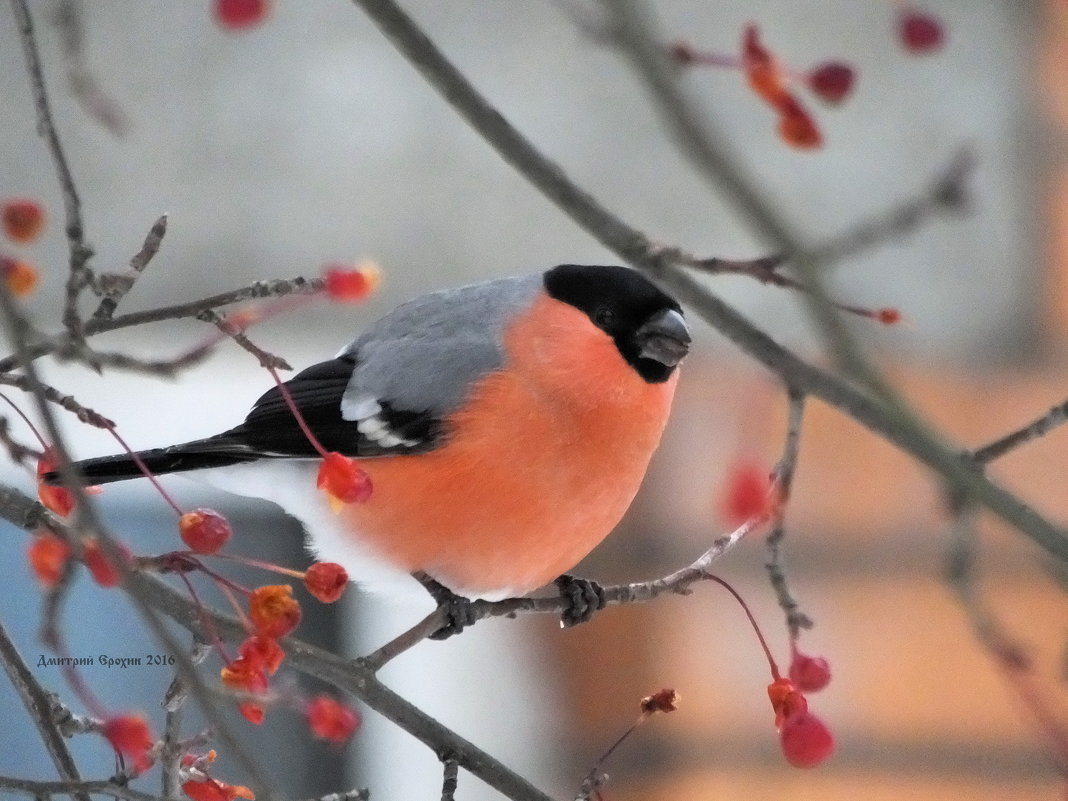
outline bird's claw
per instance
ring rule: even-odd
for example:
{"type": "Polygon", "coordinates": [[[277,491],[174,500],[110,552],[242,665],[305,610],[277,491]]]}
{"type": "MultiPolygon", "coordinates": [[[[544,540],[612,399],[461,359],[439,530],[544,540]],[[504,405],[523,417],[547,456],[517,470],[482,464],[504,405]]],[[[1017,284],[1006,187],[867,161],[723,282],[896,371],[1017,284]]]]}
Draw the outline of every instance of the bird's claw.
{"type": "Polygon", "coordinates": [[[563,611],[561,617],[561,623],[565,628],[589,621],[593,614],[603,608],[606,604],[604,589],[598,582],[580,578],[564,573],[553,582],[558,588],[562,597],[567,601],[567,606],[563,611]]]}
{"type": "Polygon", "coordinates": [[[478,619],[470,599],[456,594],[426,574],[421,572],[413,575],[431,595],[443,617],[443,622],[440,628],[430,635],[430,639],[443,640],[460,633],[468,626],[474,624],[478,619]]]}

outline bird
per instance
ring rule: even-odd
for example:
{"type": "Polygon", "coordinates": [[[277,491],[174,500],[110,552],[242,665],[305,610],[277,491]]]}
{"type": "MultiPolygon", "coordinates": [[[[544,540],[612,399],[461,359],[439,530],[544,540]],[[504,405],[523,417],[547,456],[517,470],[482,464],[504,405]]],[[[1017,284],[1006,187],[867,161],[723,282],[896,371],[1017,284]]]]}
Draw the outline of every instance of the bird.
{"type": "MultiPolygon", "coordinates": [[[[323,448],[357,459],[373,487],[368,500],[332,510],[313,480],[319,454],[302,431],[277,385],[263,393],[241,424],[213,436],[136,454],[154,475],[181,473],[212,475],[215,486],[273,500],[304,523],[311,550],[324,560],[338,562],[357,580],[368,558],[420,578],[437,599],[498,599],[526,594],[556,581],[563,594],[603,605],[599,584],[574,579],[568,572],[612,531],[634,499],[668,419],[682,361],[692,340],[680,303],[638,272],[621,266],[562,264],[538,273],[491,280],[422,295],[400,305],[367,328],[333,358],[305,368],[284,385],[323,448]]],[[[142,477],[142,470],[129,453],[75,462],[88,485],[142,477]]],[[[565,613],[565,623],[581,622],[589,610],[565,613]]]]}

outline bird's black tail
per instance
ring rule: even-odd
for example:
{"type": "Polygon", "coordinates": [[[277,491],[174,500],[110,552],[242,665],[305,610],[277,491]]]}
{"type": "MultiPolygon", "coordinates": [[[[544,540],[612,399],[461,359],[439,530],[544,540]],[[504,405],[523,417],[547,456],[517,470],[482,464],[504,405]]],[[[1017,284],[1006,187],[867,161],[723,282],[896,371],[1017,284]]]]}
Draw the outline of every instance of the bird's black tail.
{"type": "MultiPolygon", "coordinates": [[[[153,475],[160,475],[216,467],[222,467],[263,458],[264,454],[254,452],[247,445],[223,435],[167,447],[137,452],[137,456],[153,475]]],[[[75,465],[84,477],[87,484],[94,485],[143,477],[144,473],[129,453],[77,461],[75,465]]],[[[58,473],[54,471],[41,476],[46,483],[57,484],[61,481],[58,473]]]]}

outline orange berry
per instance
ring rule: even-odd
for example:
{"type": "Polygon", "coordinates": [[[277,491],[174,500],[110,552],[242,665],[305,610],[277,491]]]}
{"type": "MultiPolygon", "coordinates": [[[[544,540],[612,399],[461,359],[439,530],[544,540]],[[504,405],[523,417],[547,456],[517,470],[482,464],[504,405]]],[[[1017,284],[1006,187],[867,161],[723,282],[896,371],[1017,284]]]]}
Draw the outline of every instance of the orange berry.
{"type": "Polygon", "coordinates": [[[822,135],[812,118],[796,99],[788,95],[779,106],[780,117],[778,127],[778,133],[781,139],[789,145],[798,149],[814,149],[822,146],[822,135]]]}
{"type": "Polygon", "coordinates": [[[276,673],[285,656],[284,651],[275,639],[257,635],[253,635],[246,639],[239,648],[239,656],[251,665],[257,667],[270,675],[276,673]]]}
{"type": "MultiPolygon", "coordinates": [[[[85,563],[95,581],[101,586],[107,588],[117,586],[121,581],[121,576],[118,569],[110,560],[96,538],[87,538],[83,543],[85,563]]],[[[125,545],[118,543],[117,545],[125,561],[129,561],[131,553],[125,545]]]]}
{"type": "Polygon", "coordinates": [[[53,534],[49,533],[34,538],[28,549],[28,556],[31,568],[40,583],[46,588],[52,588],[59,582],[71,553],[71,548],[66,542],[53,534]]]}
{"type": "Polygon", "coordinates": [[[9,292],[16,297],[26,297],[34,290],[39,282],[39,275],[36,269],[27,262],[6,257],[0,257],[0,274],[9,292]]]}
{"type": "Polygon", "coordinates": [[[787,77],[777,64],[770,53],[759,40],[759,33],[756,25],[750,24],[743,30],[742,63],[749,86],[756,94],[770,104],[776,106],[787,92],[787,77]]]}
{"type": "MultiPolygon", "coordinates": [[[[266,693],[268,686],[268,679],[262,667],[251,660],[242,656],[221,669],[220,678],[224,685],[233,690],[260,695],[266,693]]],[[[242,715],[250,722],[257,725],[261,724],[264,719],[265,713],[261,705],[252,701],[243,701],[238,704],[238,708],[242,715]]]]}
{"type": "Polygon", "coordinates": [[[249,604],[249,615],[258,635],[275,639],[288,635],[297,627],[301,618],[300,604],[292,597],[292,587],[288,585],[269,585],[256,588],[251,594],[249,604]]]}

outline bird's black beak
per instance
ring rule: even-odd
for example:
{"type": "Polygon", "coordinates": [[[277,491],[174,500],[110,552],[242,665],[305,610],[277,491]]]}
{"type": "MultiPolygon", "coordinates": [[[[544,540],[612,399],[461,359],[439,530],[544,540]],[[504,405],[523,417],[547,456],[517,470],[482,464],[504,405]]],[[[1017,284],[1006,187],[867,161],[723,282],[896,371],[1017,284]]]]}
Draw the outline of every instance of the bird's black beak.
{"type": "Polygon", "coordinates": [[[668,367],[675,367],[687,355],[691,338],[688,328],[682,315],[674,309],[664,309],[654,315],[637,330],[636,337],[640,357],[654,360],[668,367]]]}

